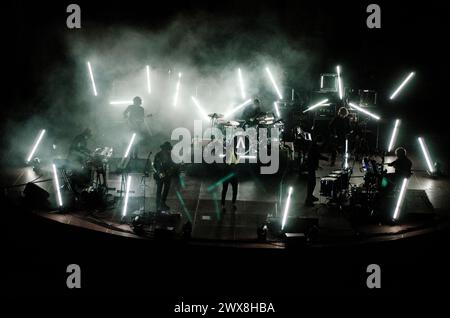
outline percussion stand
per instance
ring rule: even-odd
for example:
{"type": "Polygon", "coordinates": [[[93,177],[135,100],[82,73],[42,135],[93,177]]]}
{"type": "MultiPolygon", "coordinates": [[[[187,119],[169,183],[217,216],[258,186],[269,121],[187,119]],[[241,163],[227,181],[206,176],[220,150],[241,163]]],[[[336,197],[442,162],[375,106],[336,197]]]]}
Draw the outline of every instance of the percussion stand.
{"type": "Polygon", "coordinates": [[[121,180],[119,194],[120,192],[120,198],[122,198],[123,193],[126,192],[126,188],[128,176],[128,165],[130,160],[129,157],[127,158],[123,158],[121,163],[120,164],[121,176],[121,180]]]}
{"type": "Polygon", "coordinates": [[[210,120],[211,124],[211,130],[212,132],[212,128],[216,126],[217,120],[217,118],[215,117],[211,117],[211,122],[210,120]]]}

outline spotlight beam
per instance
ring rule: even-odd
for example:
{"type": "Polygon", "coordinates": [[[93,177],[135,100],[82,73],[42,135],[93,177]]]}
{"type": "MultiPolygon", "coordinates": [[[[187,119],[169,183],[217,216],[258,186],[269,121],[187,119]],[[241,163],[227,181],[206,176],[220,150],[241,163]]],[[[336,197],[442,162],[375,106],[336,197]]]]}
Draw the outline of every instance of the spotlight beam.
{"type": "Polygon", "coordinates": [[[128,157],[130,151],[133,144],[134,140],[136,136],[136,132],[135,134],[134,132],[131,138],[128,146],[124,155],[124,159],[128,157]]]}
{"type": "Polygon", "coordinates": [[[149,96],[151,93],[151,88],[150,73],[150,69],[149,65],[146,65],[146,73],[147,85],[147,89],[149,96]]]}
{"type": "Polygon", "coordinates": [[[193,96],[191,96],[191,98],[194,104],[198,109],[200,113],[204,118],[204,119],[208,120],[210,119],[209,117],[200,104],[197,99],[193,96]]]}
{"type": "Polygon", "coordinates": [[[433,169],[432,163],[427,146],[426,146],[425,142],[422,137],[419,137],[418,140],[419,142],[423,153],[428,167],[430,172],[433,173],[434,171],[434,167],[433,169]]]}
{"type": "Polygon", "coordinates": [[[56,190],[57,194],[58,206],[61,207],[63,206],[62,198],[60,190],[59,180],[56,167],[55,164],[52,164],[53,171],[55,183],[56,190]]]}
{"type": "Polygon", "coordinates": [[[27,159],[26,163],[29,163],[34,155],[45,133],[46,132],[44,128],[40,133],[37,140],[34,145],[27,159]]]}
{"type": "Polygon", "coordinates": [[[400,122],[399,118],[398,120],[397,118],[394,125],[394,128],[392,132],[391,138],[388,147],[388,152],[390,152],[393,148],[395,141],[395,140],[397,136],[398,126],[400,122]]]}
{"type": "Polygon", "coordinates": [[[127,179],[126,191],[124,205],[123,209],[122,216],[125,217],[127,213],[127,209],[128,203],[129,195],[131,180],[131,176],[129,175],[127,179]]]}
{"type": "Polygon", "coordinates": [[[235,107],[231,110],[225,114],[224,118],[227,118],[240,109],[246,106],[252,102],[252,101],[253,100],[249,99],[235,107]]]}
{"type": "Polygon", "coordinates": [[[282,220],[282,223],[281,230],[283,230],[285,226],[289,210],[291,197],[293,189],[292,187],[289,187],[288,197],[287,198],[286,203],[282,220]]]}
{"type": "Polygon", "coordinates": [[[372,113],[352,103],[349,103],[350,106],[355,109],[377,120],[380,120],[380,118],[379,116],[372,113]]]}
{"type": "Polygon", "coordinates": [[[342,81],[340,73],[340,67],[339,65],[336,67],[337,71],[338,81],[338,85],[339,97],[341,101],[343,98],[343,92],[342,81]]]}
{"type": "Polygon", "coordinates": [[[245,100],[246,96],[245,91],[243,79],[241,70],[242,69],[238,68],[238,78],[240,86],[241,94],[242,99],[245,100]]]}
{"type": "Polygon", "coordinates": [[[309,107],[305,110],[302,112],[305,113],[311,110],[321,106],[325,106],[325,103],[329,102],[328,101],[328,99],[325,99],[316,104],[309,107]]]}
{"type": "Polygon", "coordinates": [[[93,89],[94,95],[96,96],[98,95],[97,92],[96,86],[93,73],[91,65],[89,61],[88,60],[87,64],[90,77],[91,82],[93,89]]]}
{"type": "Polygon", "coordinates": [[[278,87],[270,70],[269,67],[266,67],[266,72],[267,72],[271,82],[280,100],[284,99],[283,98],[281,93],[278,87]]]}
{"type": "Polygon", "coordinates": [[[414,72],[411,72],[407,77],[401,84],[394,92],[390,97],[391,100],[394,99],[401,90],[407,83],[415,74],[414,72]]]}
{"type": "Polygon", "coordinates": [[[178,102],[178,98],[181,84],[181,79],[182,73],[178,73],[178,79],[177,83],[176,88],[174,99],[174,101],[173,105],[176,107],[178,102]]]}
{"type": "Polygon", "coordinates": [[[397,220],[399,215],[401,204],[402,204],[406,189],[408,179],[406,178],[404,178],[402,184],[402,186],[400,192],[399,197],[397,201],[393,216],[393,220],[397,220]]]}

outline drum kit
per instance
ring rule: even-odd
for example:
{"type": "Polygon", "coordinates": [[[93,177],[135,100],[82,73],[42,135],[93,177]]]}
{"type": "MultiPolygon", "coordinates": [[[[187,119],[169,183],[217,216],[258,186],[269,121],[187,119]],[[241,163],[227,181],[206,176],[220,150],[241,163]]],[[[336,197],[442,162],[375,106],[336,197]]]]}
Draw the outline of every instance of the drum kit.
{"type": "Polygon", "coordinates": [[[104,147],[102,148],[96,148],[94,152],[90,155],[86,161],[86,165],[91,172],[92,177],[91,178],[91,182],[97,187],[103,187],[107,188],[107,181],[106,177],[108,165],[109,158],[111,157],[113,152],[113,148],[109,147],[104,147]],[[94,174],[95,176],[95,183],[94,180],[94,174]]]}
{"type": "Polygon", "coordinates": [[[327,177],[321,178],[320,187],[320,195],[329,198],[333,199],[337,199],[338,195],[345,192],[349,189],[350,174],[349,170],[336,170],[331,172],[327,177]]]}

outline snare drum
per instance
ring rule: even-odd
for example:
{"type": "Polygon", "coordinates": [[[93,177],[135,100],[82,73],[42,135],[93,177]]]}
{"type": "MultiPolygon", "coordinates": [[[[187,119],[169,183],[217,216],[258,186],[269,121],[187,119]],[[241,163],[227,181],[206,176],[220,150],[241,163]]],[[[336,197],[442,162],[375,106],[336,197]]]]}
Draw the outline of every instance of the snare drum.
{"type": "Polygon", "coordinates": [[[341,191],[342,189],[343,184],[342,179],[343,179],[341,174],[335,174],[333,173],[328,175],[328,177],[334,178],[337,179],[336,184],[336,191],[341,191]]]}

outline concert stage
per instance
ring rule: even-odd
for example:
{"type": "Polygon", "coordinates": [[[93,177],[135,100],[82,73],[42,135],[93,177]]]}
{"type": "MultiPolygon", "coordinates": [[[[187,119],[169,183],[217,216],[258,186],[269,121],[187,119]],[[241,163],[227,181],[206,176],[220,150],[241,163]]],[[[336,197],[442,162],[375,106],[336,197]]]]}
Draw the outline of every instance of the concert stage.
{"type": "MultiPolygon", "coordinates": [[[[342,163],[337,162],[335,167],[330,167],[327,161],[322,161],[317,174],[318,183],[314,194],[321,199],[312,207],[304,206],[306,187],[305,177],[294,170],[274,175],[259,175],[247,166],[241,172],[236,209],[231,206],[231,191],[227,194],[226,211],[220,207],[221,184],[213,186],[219,179],[208,173],[199,174],[196,166],[187,166],[179,178],[175,178],[166,203],[171,207],[169,214],[179,215],[180,219],[173,228],[170,235],[163,239],[177,242],[186,241],[191,244],[277,249],[286,247],[287,238],[279,233],[269,233],[264,241],[258,237],[257,230],[270,218],[281,219],[283,212],[287,186],[294,187],[287,223],[304,222],[314,222],[314,237],[301,245],[311,247],[350,245],[403,239],[447,229],[449,224],[450,183],[448,179],[438,179],[430,177],[418,159],[413,160],[414,171],[409,183],[399,221],[394,223],[368,215],[357,215],[353,212],[330,203],[328,199],[320,195],[320,178],[327,175],[342,163]],[[187,240],[182,237],[182,226],[188,222],[192,224],[191,237],[187,240]]],[[[142,233],[134,233],[131,217],[140,211],[155,212],[156,185],[152,177],[144,177],[142,170],[145,164],[146,159],[137,159],[130,162],[131,185],[126,219],[122,218],[124,198],[118,191],[121,187],[121,175],[111,171],[108,178],[109,202],[107,207],[66,208],[62,212],[56,209],[56,195],[52,181],[52,173],[50,167],[44,167],[41,180],[49,180],[36,185],[49,192],[50,209],[44,209],[31,205],[31,212],[38,216],[53,221],[56,228],[59,223],[121,237],[151,240],[155,240],[155,228],[149,227],[142,233]]],[[[9,170],[8,175],[2,178],[3,186],[25,184],[36,179],[37,176],[30,166],[9,170]]],[[[355,162],[350,183],[356,185],[363,183],[363,174],[360,170],[360,162],[355,162]]],[[[7,197],[22,201],[24,186],[7,188],[7,197]]],[[[391,214],[393,210],[387,210],[386,214],[391,214]]]]}

